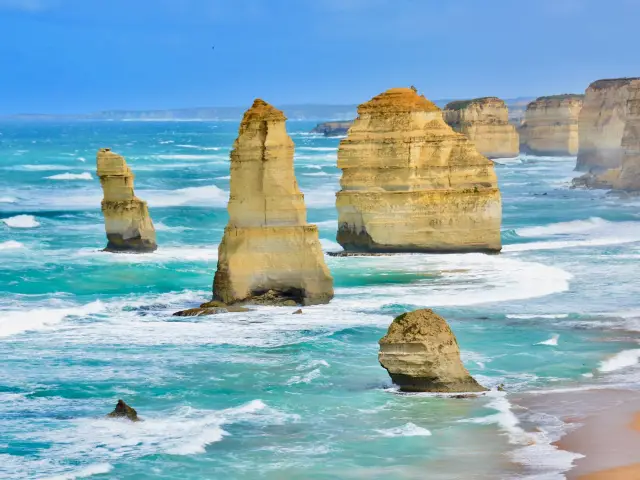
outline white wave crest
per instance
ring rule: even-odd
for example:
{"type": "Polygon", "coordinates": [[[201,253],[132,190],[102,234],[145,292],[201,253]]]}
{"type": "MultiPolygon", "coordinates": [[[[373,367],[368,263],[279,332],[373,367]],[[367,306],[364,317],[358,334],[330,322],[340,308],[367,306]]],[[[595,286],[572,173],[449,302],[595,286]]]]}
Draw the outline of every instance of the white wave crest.
{"type": "Polygon", "coordinates": [[[638,364],[640,361],[640,349],[633,349],[620,352],[599,364],[598,371],[605,373],[616,371],[625,368],[638,364]]]}
{"type": "Polygon", "coordinates": [[[211,184],[210,186],[192,187],[174,190],[141,190],[139,194],[141,198],[145,198],[150,207],[172,207],[185,205],[194,206],[206,206],[225,207],[227,204],[229,193],[211,184]]]}
{"type": "Polygon", "coordinates": [[[195,149],[205,151],[217,151],[221,150],[221,147],[210,147],[202,146],[187,144],[177,144],[174,146],[182,148],[195,149]]]}
{"type": "Polygon", "coordinates": [[[558,341],[560,336],[559,334],[553,334],[552,337],[547,340],[536,343],[536,345],[556,346],[558,345],[558,341]]]}
{"type": "Polygon", "coordinates": [[[214,160],[226,160],[227,156],[219,154],[166,154],[162,155],[156,155],[155,158],[162,160],[185,160],[189,161],[214,160]]]}
{"type": "Polygon", "coordinates": [[[82,468],[76,471],[59,475],[48,477],[44,480],[73,480],[91,477],[91,476],[96,475],[106,474],[110,472],[113,468],[112,464],[106,463],[97,463],[82,468]]]}
{"type": "Polygon", "coordinates": [[[68,173],[58,174],[46,177],[46,179],[55,180],[93,180],[93,178],[89,172],[85,172],[77,174],[72,173],[68,173]]]}
{"type": "Polygon", "coordinates": [[[16,216],[3,219],[2,218],[2,222],[8,226],[14,228],[34,228],[39,226],[40,224],[33,215],[18,215],[16,216]]]}
{"type": "Polygon", "coordinates": [[[606,227],[613,227],[616,222],[610,222],[598,217],[592,217],[586,220],[581,220],[555,223],[544,226],[527,227],[516,230],[517,234],[522,237],[542,237],[554,235],[562,235],[588,232],[606,227]]]}
{"type": "Polygon", "coordinates": [[[194,229],[190,227],[178,226],[169,226],[161,222],[159,222],[154,225],[156,231],[163,231],[176,233],[183,232],[188,230],[192,230],[194,229]]]}
{"type": "Polygon", "coordinates": [[[3,250],[11,250],[24,248],[24,245],[21,243],[16,241],[10,240],[11,241],[7,241],[0,243],[0,251],[3,250]]]}
{"type": "Polygon", "coordinates": [[[418,426],[410,422],[400,427],[398,427],[387,429],[383,429],[375,430],[380,434],[385,437],[405,437],[426,436],[430,436],[433,434],[428,429],[418,426]]]}
{"type": "Polygon", "coordinates": [[[17,201],[18,200],[14,197],[6,196],[2,196],[4,197],[0,197],[0,203],[16,203],[17,201]]]}

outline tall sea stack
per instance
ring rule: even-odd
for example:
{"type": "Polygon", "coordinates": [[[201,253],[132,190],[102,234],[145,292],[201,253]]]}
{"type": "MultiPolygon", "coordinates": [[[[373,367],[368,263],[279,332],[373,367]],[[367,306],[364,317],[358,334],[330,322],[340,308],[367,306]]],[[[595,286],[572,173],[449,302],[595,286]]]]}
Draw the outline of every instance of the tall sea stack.
{"type": "Polygon", "coordinates": [[[584,95],[569,94],[540,97],[528,104],[523,123],[519,129],[521,148],[523,152],[538,155],[558,156],[577,155],[579,146],[579,131],[578,122],[583,103],[584,95]]]}
{"type": "Polygon", "coordinates": [[[626,123],[631,89],[630,84],[639,78],[622,78],[616,79],[599,80],[593,83],[587,88],[583,106],[579,119],[579,149],[576,170],[597,172],[621,166],[623,154],[622,139],[626,123]]]}
{"type": "Polygon", "coordinates": [[[515,127],[509,123],[509,115],[508,108],[504,101],[496,97],[484,97],[470,100],[456,101],[447,104],[444,111],[444,120],[456,131],[463,134],[472,141],[479,152],[489,158],[505,158],[519,156],[519,137],[515,127]]]}
{"type": "Polygon", "coordinates": [[[114,153],[108,147],[98,150],[97,157],[97,174],[100,178],[104,196],[102,203],[102,210],[105,220],[105,226],[108,242],[105,251],[114,252],[139,253],[151,252],[157,249],[155,230],[149,214],[146,202],[136,197],[134,193],[134,176],[123,157],[114,153]]]}
{"type": "Polygon", "coordinates": [[[328,303],[333,296],[333,280],[325,263],[316,226],[307,224],[304,197],[298,187],[293,168],[294,145],[286,130],[284,113],[258,98],[245,113],[230,158],[230,197],[228,205],[229,220],[219,247],[218,264],[213,287],[214,299],[230,304],[242,301],[250,302],[258,296],[280,305],[283,299],[306,305],[328,303]]]}
{"type": "Polygon", "coordinates": [[[350,129],[347,138],[341,141],[338,153],[338,167],[342,169],[341,188],[337,195],[339,222],[337,240],[347,252],[373,253],[381,252],[496,252],[500,250],[501,199],[493,163],[478,152],[465,136],[455,132],[444,122],[441,109],[411,88],[396,88],[386,91],[358,107],[358,117],[350,129]]]}

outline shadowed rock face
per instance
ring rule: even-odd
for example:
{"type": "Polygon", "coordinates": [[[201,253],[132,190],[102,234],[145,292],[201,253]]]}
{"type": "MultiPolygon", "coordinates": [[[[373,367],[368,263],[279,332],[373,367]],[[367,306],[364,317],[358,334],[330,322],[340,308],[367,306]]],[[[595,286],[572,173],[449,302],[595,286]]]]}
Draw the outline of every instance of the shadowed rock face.
{"type": "Polygon", "coordinates": [[[537,155],[563,156],[577,154],[579,145],[579,134],[578,121],[580,112],[582,108],[584,95],[566,94],[542,97],[528,104],[523,123],[520,128],[521,151],[537,155]]]}
{"type": "Polygon", "coordinates": [[[499,158],[516,157],[519,153],[519,137],[515,127],[509,123],[509,114],[508,109],[504,101],[495,97],[486,97],[477,99],[451,102],[445,106],[444,119],[454,130],[463,134],[472,141],[479,152],[489,158],[499,158]]]}
{"type": "Polygon", "coordinates": [[[243,302],[279,305],[328,303],[333,296],[333,280],[325,264],[316,226],[307,224],[304,198],[298,187],[293,168],[294,145],[286,131],[285,114],[258,98],[244,116],[231,155],[230,199],[228,205],[229,221],[219,247],[218,264],[213,286],[214,298],[228,304],[243,302]]]}
{"type": "Polygon", "coordinates": [[[339,217],[338,241],[347,252],[377,253],[392,252],[462,252],[481,251],[494,252],[500,250],[501,199],[492,162],[480,154],[465,136],[455,132],[443,121],[441,109],[412,89],[398,88],[387,91],[359,106],[359,115],[350,129],[347,138],[341,141],[338,153],[338,167],[342,169],[341,188],[336,201],[339,217]]]}
{"type": "Polygon", "coordinates": [[[588,87],[579,119],[579,149],[576,170],[597,172],[612,168],[620,168],[624,152],[622,146],[622,141],[628,114],[628,102],[631,90],[630,85],[639,78],[621,78],[623,79],[600,80],[593,83],[588,87]]]}
{"type": "Polygon", "coordinates": [[[386,335],[379,342],[380,346],[379,357],[380,364],[387,370],[393,382],[399,386],[402,391],[415,392],[478,392],[487,390],[473,379],[462,363],[456,338],[445,320],[429,309],[421,309],[398,316],[391,324],[386,335]]]}
{"type": "Polygon", "coordinates": [[[134,176],[123,157],[114,153],[109,148],[98,150],[97,159],[97,174],[100,179],[104,195],[102,203],[102,210],[105,220],[105,226],[108,242],[105,251],[127,253],[142,253],[155,251],[157,248],[155,230],[148,211],[147,204],[135,196],[133,187],[134,181],[134,176]]]}
{"type": "Polygon", "coordinates": [[[117,404],[113,412],[110,413],[106,416],[114,418],[126,418],[134,422],[140,421],[140,419],[138,418],[136,410],[129,406],[122,400],[118,400],[117,404]]]}

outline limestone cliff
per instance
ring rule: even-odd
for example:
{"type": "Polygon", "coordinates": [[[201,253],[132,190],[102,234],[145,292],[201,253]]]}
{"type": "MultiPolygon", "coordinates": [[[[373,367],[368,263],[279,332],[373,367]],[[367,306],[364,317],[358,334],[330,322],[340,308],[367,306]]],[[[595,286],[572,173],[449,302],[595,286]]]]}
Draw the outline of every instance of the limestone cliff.
{"type": "Polygon", "coordinates": [[[576,170],[583,171],[592,170],[596,172],[611,168],[619,168],[622,162],[623,150],[621,144],[627,117],[627,105],[629,98],[630,90],[629,85],[638,78],[622,78],[618,79],[600,80],[593,83],[587,88],[583,106],[579,118],[579,149],[576,170]]]}
{"type": "Polygon", "coordinates": [[[578,154],[579,136],[578,121],[583,102],[584,95],[569,94],[540,97],[528,105],[525,114],[524,120],[519,130],[521,147],[521,151],[537,155],[562,156],[578,154]]]}
{"type": "Polygon", "coordinates": [[[289,300],[308,305],[328,302],[333,296],[333,280],[325,264],[316,226],[307,224],[304,198],[298,187],[293,168],[294,145],[286,130],[284,113],[258,98],[245,113],[231,155],[230,199],[228,204],[229,220],[219,247],[218,264],[213,286],[214,298],[228,304],[260,298],[260,304],[265,297],[274,299],[272,303],[281,304],[289,300]]]}
{"type": "Polygon", "coordinates": [[[509,114],[507,106],[503,100],[495,97],[486,97],[469,100],[451,102],[446,105],[443,116],[445,121],[456,131],[462,133],[474,143],[478,151],[489,158],[495,158],[516,157],[519,153],[519,139],[515,126],[509,123],[509,114]]]}
{"type": "Polygon", "coordinates": [[[486,390],[469,373],[460,359],[460,352],[456,338],[446,321],[429,309],[421,309],[398,316],[391,324],[386,335],[380,341],[379,362],[388,372],[393,382],[399,386],[402,391],[417,392],[477,392],[486,390]]]}
{"type": "Polygon", "coordinates": [[[108,242],[105,251],[116,252],[151,252],[157,249],[155,230],[148,211],[147,204],[134,195],[134,176],[123,157],[114,153],[109,148],[99,149],[97,156],[97,174],[100,178],[104,196],[102,203],[102,210],[105,220],[105,226],[108,242]]]}
{"type": "Polygon", "coordinates": [[[455,132],[443,121],[441,109],[412,89],[397,88],[386,91],[358,107],[358,116],[345,139],[341,141],[338,153],[338,167],[342,169],[341,190],[337,195],[339,222],[337,240],[347,252],[452,252],[500,250],[501,199],[492,162],[480,154],[464,135],[455,132]]]}
{"type": "Polygon", "coordinates": [[[332,122],[325,122],[319,124],[311,130],[311,133],[319,133],[329,137],[346,135],[349,129],[353,122],[351,121],[334,121],[332,122]]]}

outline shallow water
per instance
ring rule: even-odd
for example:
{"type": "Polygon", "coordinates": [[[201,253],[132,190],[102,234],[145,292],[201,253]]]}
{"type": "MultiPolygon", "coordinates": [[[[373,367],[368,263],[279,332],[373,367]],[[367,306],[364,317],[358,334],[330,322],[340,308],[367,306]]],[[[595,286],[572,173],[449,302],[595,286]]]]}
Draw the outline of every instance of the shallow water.
{"type": "MultiPolygon", "coordinates": [[[[304,315],[291,316],[293,308],[267,308],[217,317],[177,318],[170,314],[208,299],[226,215],[229,181],[228,156],[238,125],[230,122],[106,122],[65,124],[44,123],[0,124],[0,421],[0,477],[5,478],[266,478],[423,478],[426,470],[431,478],[559,478],[573,458],[547,445],[564,427],[554,415],[523,422],[509,397],[539,391],[610,386],[632,388],[638,377],[640,315],[635,267],[640,256],[639,201],[568,188],[576,158],[531,157],[497,160],[504,207],[502,254],[402,255],[383,257],[326,257],[335,280],[336,296],[330,305],[304,308],[304,315]],[[377,342],[394,316],[417,307],[435,308],[455,329],[467,367],[488,388],[504,383],[509,393],[464,400],[397,393],[377,361],[377,342]],[[125,156],[136,175],[136,193],[148,202],[161,245],[156,253],[132,256],[102,253],[106,242],[100,210],[101,190],[95,174],[95,151],[107,145],[125,156]],[[119,397],[134,405],[145,422],[133,425],[103,418],[119,397]]],[[[309,135],[310,122],[290,122],[288,128],[296,144],[296,173],[308,207],[309,220],[319,225],[324,250],[337,251],[334,197],[340,174],[335,165],[338,140],[309,135]]]]}

